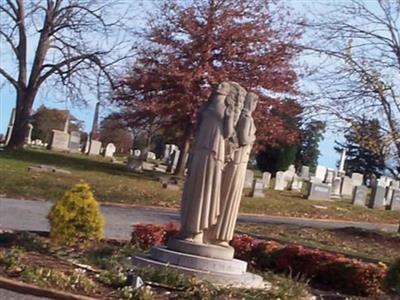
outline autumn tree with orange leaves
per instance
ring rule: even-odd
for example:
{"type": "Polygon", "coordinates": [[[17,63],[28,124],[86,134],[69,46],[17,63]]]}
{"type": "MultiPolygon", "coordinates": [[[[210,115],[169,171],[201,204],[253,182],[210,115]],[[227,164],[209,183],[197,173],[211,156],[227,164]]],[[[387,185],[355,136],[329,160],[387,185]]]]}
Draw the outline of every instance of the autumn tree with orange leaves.
{"type": "Polygon", "coordinates": [[[176,173],[182,175],[185,165],[185,161],[195,129],[197,109],[206,101],[211,92],[212,86],[226,80],[236,81],[248,90],[255,91],[261,96],[255,116],[257,129],[257,139],[259,145],[267,144],[272,145],[295,143],[298,137],[298,131],[286,125],[286,119],[281,117],[282,113],[295,115],[301,112],[301,106],[285,100],[297,95],[297,83],[298,77],[293,66],[293,62],[300,50],[292,45],[300,38],[302,30],[301,26],[287,25],[286,20],[291,17],[284,8],[279,9],[269,1],[223,0],[193,0],[188,3],[165,0],[149,19],[147,29],[143,33],[141,43],[137,48],[137,59],[125,77],[121,79],[114,100],[126,113],[126,119],[133,127],[154,124],[181,132],[181,148],[183,152],[176,173]]]}

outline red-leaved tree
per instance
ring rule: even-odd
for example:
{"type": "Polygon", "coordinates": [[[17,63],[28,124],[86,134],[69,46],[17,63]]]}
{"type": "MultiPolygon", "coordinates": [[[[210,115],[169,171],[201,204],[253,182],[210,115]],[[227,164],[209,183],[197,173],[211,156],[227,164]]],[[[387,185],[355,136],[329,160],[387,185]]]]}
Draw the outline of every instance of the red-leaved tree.
{"type": "Polygon", "coordinates": [[[176,128],[181,134],[181,148],[183,152],[176,171],[178,175],[183,173],[185,161],[195,129],[197,109],[207,100],[213,85],[226,80],[236,81],[249,90],[255,91],[261,95],[256,114],[257,138],[261,144],[296,143],[298,132],[286,124],[285,119],[281,118],[282,112],[295,115],[301,111],[300,106],[286,103],[285,98],[297,95],[297,75],[292,64],[299,51],[294,45],[301,35],[302,27],[287,24],[287,11],[276,9],[272,11],[270,1],[222,0],[193,0],[185,4],[179,1],[165,0],[149,20],[147,29],[143,34],[143,39],[137,48],[138,54],[137,59],[125,77],[121,79],[119,88],[115,94],[115,102],[129,112],[127,118],[132,126],[147,126],[152,123],[161,124],[166,128],[176,128]]]}

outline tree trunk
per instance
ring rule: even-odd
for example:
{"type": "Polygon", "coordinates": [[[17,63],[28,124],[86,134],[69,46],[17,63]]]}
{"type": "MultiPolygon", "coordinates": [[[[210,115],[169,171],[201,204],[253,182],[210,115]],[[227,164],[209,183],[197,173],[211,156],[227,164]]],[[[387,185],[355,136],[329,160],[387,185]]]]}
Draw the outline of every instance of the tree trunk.
{"type": "Polygon", "coordinates": [[[175,175],[183,177],[184,175],[185,170],[190,148],[190,144],[192,136],[192,125],[188,125],[185,130],[184,133],[182,140],[180,157],[179,158],[176,170],[175,171],[175,175]]]}
{"type": "Polygon", "coordinates": [[[6,148],[8,150],[17,150],[22,149],[25,143],[25,138],[28,132],[28,128],[29,120],[31,116],[31,112],[34,98],[34,93],[24,93],[18,92],[17,95],[15,121],[14,123],[10,140],[6,148]]]}

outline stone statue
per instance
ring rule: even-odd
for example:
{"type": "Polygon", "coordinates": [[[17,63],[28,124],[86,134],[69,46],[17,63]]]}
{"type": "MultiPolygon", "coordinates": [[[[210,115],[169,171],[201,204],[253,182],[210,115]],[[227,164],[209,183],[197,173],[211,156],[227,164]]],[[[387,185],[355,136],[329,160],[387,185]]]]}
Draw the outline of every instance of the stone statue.
{"type": "Polygon", "coordinates": [[[169,239],[166,248],[156,246],[151,249],[149,257],[135,256],[132,260],[135,266],[168,267],[223,286],[231,286],[247,288],[264,288],[263,277],[247,272],[247,263],[238,259],[234,259],[234,249],[227,243],[232,239],[242,193],[250,151],[255,140],[255,128],[252,116],[258,97],[253,93],[247,93],[239,84],[232,82],[223,82],[216,87],[206,104],[199,111],[198,126],[193,147],[190,154],[188,172],[182,197],[181,214],[181,230],[178,237],[169,239]]]}
{"type": "Polygon", "coordinates": [[[217,224],[218,218],[221,213],[221,187],[222,173],[224,168],[225,162],[226,149],[225,145],[227,140],[235,137],[235,128],[243,105],[245,90],[236,83],[232,82],[223,82],[216,87],[208,101],[199,111],[198,128],[189,162],[188,173],[182,197],[181,214],[181,228],[180,237],[189,241],[196,243],[204,243],[204,233],[212,229],[217,224]]]}
{"type": "Polygon", "coordinates": [[[252,147],[255,140],[255,134],[256,130],[252,114],[256,107],[258,99],[256,94],[249,92],[246,96],[243,110],[236,128],[237,140],[237,144],[230,142],[230,152],[227,156],[227,163],[224,169],[222,177],[221,194],[221,212],[216,226],[214,239],[213,243],[223,246],[229,246],[229,242],[233,237],[235,227],[240,203],[246,175],[247,166],[252,147]]]}

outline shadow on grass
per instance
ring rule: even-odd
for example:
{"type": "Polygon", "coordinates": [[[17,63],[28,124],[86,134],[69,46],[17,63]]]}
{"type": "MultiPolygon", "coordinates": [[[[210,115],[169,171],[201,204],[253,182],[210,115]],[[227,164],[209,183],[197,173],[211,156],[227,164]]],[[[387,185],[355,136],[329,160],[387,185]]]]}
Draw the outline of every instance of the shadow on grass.
{"type": "Polygon", "coordinates": [[[90,171],[101,172],[113,175],[120,175],[134,177],[140,179],[147,177],[147,179],[151,179],[153,175],[152,173],[148,172],[141,174],[126,171],[125,165],[111,163],[94,158],[89,158],[88,156],[81,154],[72,154],[42,150],[20,150],[22,151],[5,152],[1,154],[0,158],[5,159],[21,161],[29,163],[33,165],[40,164],[50,165],[71,170],[80,171],[90,171]]]}
{"type": "Polygon", "coordinates": [[[330,231],[343,238],[343,237],[351,239],[363,238],[364,239],[369,239],[381,244],[384,244],[390,247],[396,246],[400,248],[400,235],[397,234],[381,232],[368,230],[360,228],[352,227],[345,227],[347,228],[330,229],[330,231]]]}

